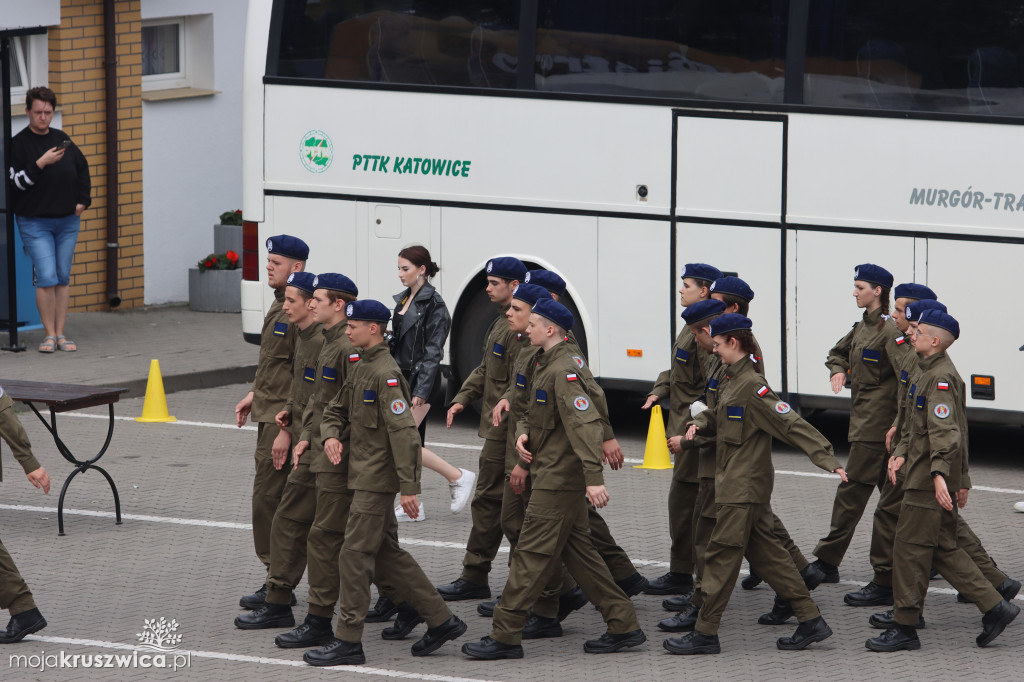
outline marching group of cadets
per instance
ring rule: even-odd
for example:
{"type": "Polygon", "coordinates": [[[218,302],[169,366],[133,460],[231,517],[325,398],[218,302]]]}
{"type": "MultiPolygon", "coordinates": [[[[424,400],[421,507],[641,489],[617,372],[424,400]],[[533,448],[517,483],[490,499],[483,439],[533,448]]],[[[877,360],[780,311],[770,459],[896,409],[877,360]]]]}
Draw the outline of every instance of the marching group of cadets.
{"type": "Polygon", "coordinates": [[[630,597],[640,593],[666,595],[663,606],[677,614],[658,623],[660,630],[684,635],[663,641],[673,654],[718,654],[718,629],[745,557],[751,567],[743,588],[767,582],[777,597],[759,623],[780,626],[796,616],[796,631],[777,640],[779,650],[799,650],[833,635],[809,593],[823,582],[839,582],[838,567],[874,487],[880,490],[870,547],[874,581],[844,598],[852,606],[894,606],[868,621],[885,632],[865,644],[874,651],[916,650],[929,577],[939,573],[984,613],[978,646],[990,644],[1020,611],[1011,601],[1021,585],[1001,572],[957,510],[966,504],[969,487],[964,384],[945,351],[959,337],[959,325],[923,284],[897,285],[894,310],[888,315],[893,275],[870,263],[854,270],[855,297],[865,316],[827,355],[833,391],[851,387],[850,454],[846,468],[835,459],[831,444],[770,389],[748,309],[754,294],[747,283],[700,262],[684,266],[680,294],[685,326],[673,346],[671,368],[660,375],[643,408],[668,399],[668,445],[676,460],[668,497],[671,570],[652,581],[639,574],[598,511],[609,503],[602,470],[621,468],[624,456],[610,425],[607,403],[573,334],[574,316],[560,301],[566,282],[549,270],[529,270],[515,257],[494,257],[486,263],[487,295],[503,311],[487,332],[482,363],[469,375],[447,411],[447,426],[472,402],[482,401],[479,435],[483,439],[462,573],[449,584],[434,587],[398,540],[396,510],[414,520],[420,513],[421,446],[409,385],[389,349],[386,331],[392,312],[379,301],[360,299],[353,280],[338,273],[304,273],[309,248],[300,239],[283,234],[267,240],[269,282],[277,299],[265,318],[256,380],[236,409],[239,426],[250,416],[258,425],[252,505],[255,549],[267,572],[266,585],[239,601],[248,610],[234,620],[241,629],[292,628],[274,639],[280,648],[308,648],[303,660],[313,665],[363,664],[364,623],[395,621],[380,632],[383,639],[404,639],[423,621],[427,631],[410,647],[414,656],[427,655],[467,632],[467,625],[449,610],[446,601],[479,599],[478,614],[494,618],[489,636],[462,645],[462,653],[476,659],[521,658],[522,640],[563,636],[561,621],[590,601],[599,609],[608,630],[582,646],[587,653],[612,653],[646,642],[630,597]],[[839,479],[830,529],[807,561],[772,508],[772,438],[791,444],[839,479]],[[508,579],[500,595],[492,595],[488,577],[503,537],[511,544],[508,579]],[[307,617],[295,627],[293,591],[306,570],[309,584],[307,617]],[[371,609],[371,585],[380,595],[371,609]]]}

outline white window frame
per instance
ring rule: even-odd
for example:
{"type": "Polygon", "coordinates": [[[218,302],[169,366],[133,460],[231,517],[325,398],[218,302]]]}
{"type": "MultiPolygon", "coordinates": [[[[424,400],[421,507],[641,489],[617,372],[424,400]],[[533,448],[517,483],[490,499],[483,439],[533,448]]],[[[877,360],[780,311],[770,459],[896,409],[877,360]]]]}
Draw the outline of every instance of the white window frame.
{"type": "Polygon", "coordinates": [[[25,97],[29,88],[48,84],[48,57],[47,53],[48,45],[46,35],[24,35],[11,38],[11,45],[19,65],[19,75],[23,81],[21,86],[12,86],[10,91],[13,114],[20,115],[24,110],[25,97]]]}
{"type": "Polygon", "coordinates": [[[173,17],[142,21],[143,28],[157,26],[174,25],[178,26],[178,59],[179,71],[173,72],[142,76],[142,91],[147,91],[190,87],[188,60],[188,40],[187,23],[185,17],[173,17]]]}

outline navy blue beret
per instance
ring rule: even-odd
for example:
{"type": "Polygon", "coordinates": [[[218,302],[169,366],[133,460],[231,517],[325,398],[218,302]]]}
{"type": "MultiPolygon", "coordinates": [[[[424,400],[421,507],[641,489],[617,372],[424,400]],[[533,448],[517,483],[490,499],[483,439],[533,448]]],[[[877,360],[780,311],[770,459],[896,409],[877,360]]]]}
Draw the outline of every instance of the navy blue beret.
{"type": "Polygon", "coordinates": [[[532,312],[537,314],[550,320],[567,331],[571,329],[574,323],[574,318],[572,314],[566,307],[548,296],[540,299],[533,305],[532,312]]]}
{"type": "Polygon", "coordinates": [[[351,295],[358,296],[358,289],[352,280],[343,274],[335,273],[323,273],[316,276],[313,281],[313,285],[315,289],[326,289],[351,295]]]}
{"type": "Polygon", "coordinates": [[[296,237],[282,234],[270,237],[266,240],[266,245],[268,253],[277,254],[293,259],[303,261],[308,260],[309,248],[304,241],[296,237]]]}
{"type": "Polygon", "coordinates": [[[727,313],[713,320],[710,325],[710,335],[715,336],[724,334],[728,332],[752,329],[752,321],[748,318],[737,313],[727,313]]]}
{"type": "Polygon", "coordinates": [[[297,271],[289,274],[287,281],[287,285],[297,288],[312,294],[316,288],[314,284],[316,277],[314,273],[303,271],[297,271]]]}
{"type": "Polygon", "coordinates": [[[892,288],[894,279],[892,274],[882,267],[872,264],[862,264],[855,267],[854,279],[877,285],[887,289],[892,288]]]}
{"type": "Polygon", "coordinates": [[[705,320],[712,316],[722,314],[726,308],[726,304],[722,301],[714,299],[705,299],[689,306],[683,311],[682,316],[687,325],[692,325],[705,320]]]}
{"type": "Polygon", "coordinates": [[[921,314],[918,320],[919,325],[924,324],[941,328],[947,330],[953,335],[954,339],[958,339],[960,334],[960,328],[957,320],[947,313],[937,309],[930,309],[921,314]]]}
{"type": "Polygon", "coordinates": [[[391,316],[391,310],[381,302],[370,299],[349,302],[346,307],[346,315],[348,319],[352,320],[374,322],[386,322],[390,320],[391,316]]]}
{"type": "Polygon", "coordinates": [[[710,288],[711,293],[728,294],[744,299],[749,302],[754,298],[754,292],[744,280],[734,276],[726,276],[718,279],[713,282],[710,288]]]}
{"type": "Polygon", "coordinates": [[[947,311],[946,306],[936,300],[930,299],[922,299],[908,304],[905,309],[905,315],[908,322],[913,322],[918,321],[921,316],[925,311],[934,309],[943,312],[947,311]]]}
{"type": "Polygon", "coordinates": [[[543,298],[550,298],[550,293],[545,287],[534,284],[521,283],[513,290],[513,298],[521,300],[532,306],[539,300],[543,298]]]}
{"type": "Polygon", "coordinates": [[[486,266],[486,275],[502,278],[508,280],[524,281],[527,272],[527,268],[519,259],[512,257],[497,257],[489,260],[486,266]]]}
{"type": "Polygon", "coordinates": [[[920,300],[937,300],[937,294],[927,286],[915,283],[904,283],[896,286],[893,294],[894,298],[906,298],[920,300]]]}
{"type": "Polygon", "coordinates": [[[723,276],[722,272],[713,266],[702,263],[689,263],[684,265],[680,276],[683,279],[690,278],[709,281],[713,282],[723,276]]]}
{"type": "Polygon", "coordinates": [[[564,295],[566,291],[566,284],[563,278],[551,271],[543,269],[535,269],[527,272],[523,281],[528,283],[542,286],[550,292],[560,296],[564,295]]]}

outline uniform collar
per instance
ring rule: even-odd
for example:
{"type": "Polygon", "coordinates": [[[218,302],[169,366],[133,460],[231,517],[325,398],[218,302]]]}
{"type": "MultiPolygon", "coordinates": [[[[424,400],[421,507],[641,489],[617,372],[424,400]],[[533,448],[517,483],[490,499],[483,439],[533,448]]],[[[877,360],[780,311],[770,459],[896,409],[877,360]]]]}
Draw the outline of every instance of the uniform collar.
{"type": "Polygon", "coordinates": [[[330,328],[322,330],[325,338],[328,342],[335,341],[343,335],[348,325],[347,319],[336,324],[330,328]]]}
{"type": "Polygon", "coordinates": [[[390,350],[389,346],[386,342],[382,342],[371,348],[359,351],[361,359],[365,361],[371,361],[375,359],[380,355],[390,355],[390,350]]]}
{"type": "Polygon", "coordinates": [[[731,379],[736,376],[741,372],[753,369],[753,364],[748,354],[745,356],[728,367],[726,371],[727,377],[731,379]]]}
{"type": "Polygon", "coordinates": [[[945,361],[948,357],[946,351],[944,350],[926,358],[922,358],[919,363],[920,368],[925,371],[940,364],[940,361],[945,361]]]}
{"type": "Polygon", "coordinates": [[[279,289],[274,289],[274,296],[276,302],[283,303],[285,295],[284,288],[279,289]]]}
{"type": "Polygon", "coordinates": [[[304,340],[308,340],[322,331],[322,325],[318,322],[313,322],[303,330],[299,328],[299,336],[304,340]]]}
{"type": "Polygon", "coordinates": [[[883,314],[881,305],[877,309],[872,312],[865,312],[863,315],[863,319],[865,323],[872,324],[877,324],[882,318],[883,314]]]}
{"type": "Polygon", "coordinates": [[[555,361],[567,354],[566,344],[563,340],[547,351],[541,350],[538,354],[538,363],[543,366],[555,361]]]}

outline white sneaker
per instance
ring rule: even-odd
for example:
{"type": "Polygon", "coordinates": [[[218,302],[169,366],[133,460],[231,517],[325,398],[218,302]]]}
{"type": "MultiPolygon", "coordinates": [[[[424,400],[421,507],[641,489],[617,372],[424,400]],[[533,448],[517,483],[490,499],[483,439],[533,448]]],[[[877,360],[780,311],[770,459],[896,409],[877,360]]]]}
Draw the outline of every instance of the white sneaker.
{"type": "Polygon", "coordinates": [[[1024,501],[1019,501],[1014,504],[1014,507],[1015,511],[1020,512],[1024,512],[1024,501]]]}
{"type": "Polygon", "coordinates": [[[409,522],[417,522],[424,521],[426,518],[423,503],[419,502],[418,516],[414,519],[410,518],[406,513],[400,504],[395,506],[395,513],[398,523],[409,522]]]}
{"type": "Polygon", "coordinates": [[[475,485],[477,477],[474,472],[459,468],[463,475],[454,482],[449,482],[449,486],[451,501],[451,512],[456,513],[462,510],[472,497],[475,491],[475,485]]]}

